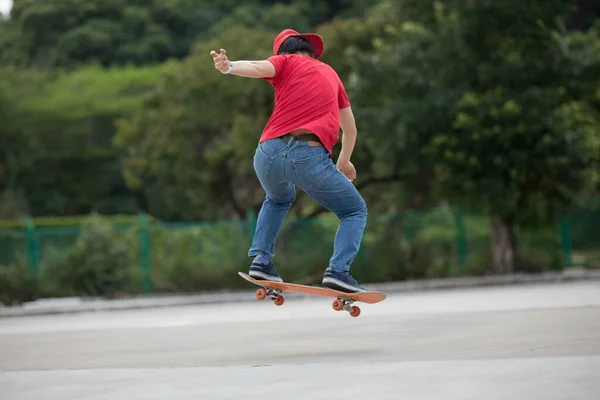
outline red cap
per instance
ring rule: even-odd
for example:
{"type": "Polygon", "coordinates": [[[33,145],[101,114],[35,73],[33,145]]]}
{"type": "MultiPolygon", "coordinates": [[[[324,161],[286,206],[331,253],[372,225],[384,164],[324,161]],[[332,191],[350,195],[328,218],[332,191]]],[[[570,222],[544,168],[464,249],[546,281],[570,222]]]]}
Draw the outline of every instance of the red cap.
{"type": "Polygon", "coordinates": [[[317,60],[323,54],[324,48],[324,44],[323,39],[319,35],[312,33],[301,34],[291,29],[285,29],[276,36],[273,46],[273,55],[277,55],[279,48],[284,41],[288,38],[293,36],[300,37],[304,38],[310,43],[314,50],[314,56],[317,60]]]}

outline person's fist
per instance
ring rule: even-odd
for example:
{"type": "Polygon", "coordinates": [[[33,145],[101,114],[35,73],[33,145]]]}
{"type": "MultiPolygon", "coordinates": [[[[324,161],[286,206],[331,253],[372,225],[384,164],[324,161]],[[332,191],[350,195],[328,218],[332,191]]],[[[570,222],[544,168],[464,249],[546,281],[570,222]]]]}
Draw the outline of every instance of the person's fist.
{"type": "Polygon", "coordinates": [[[339,161],[338,160],[337,167],[350,181],[354,181],[356,178],[356,171],[354,165],[349,161],[339,161]]]}
{"type": "Polygon", "coordinates": [[[227,57],[226,52],[224,49],[220,49],[220,54],[216,53],[216,51],[212,50],[210,54],[213,58],[214,63],[216,69],[223,73],[226,73],[229,69],[229,61],[227,57]]]}

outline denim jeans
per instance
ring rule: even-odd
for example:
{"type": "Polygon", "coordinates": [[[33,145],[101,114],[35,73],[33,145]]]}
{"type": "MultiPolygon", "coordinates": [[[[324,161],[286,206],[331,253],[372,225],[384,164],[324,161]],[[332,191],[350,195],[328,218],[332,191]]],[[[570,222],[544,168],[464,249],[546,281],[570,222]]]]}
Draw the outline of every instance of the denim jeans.
{"type": "Polygon", "coordinates": [[[341,270],[348,271],[358,252],[366,223],[367,209],[365,202],[353,184],[334,164],[326,149],[321,146],[311,146],[307,143],[292,138],[287,144],[281,139],[272,139],[259,144],[254,155],[254,168],[261,185],[267,194],[259,214],[253,242],[248,254],[251,258],[259,254],[270,259],[274,256],[275,239],[285,217],[295,198],[295,187],[299,188],[308,194],[311,198],[336,215],[341,220],[335,236],[333,253],[328,266],[341,270]]]}

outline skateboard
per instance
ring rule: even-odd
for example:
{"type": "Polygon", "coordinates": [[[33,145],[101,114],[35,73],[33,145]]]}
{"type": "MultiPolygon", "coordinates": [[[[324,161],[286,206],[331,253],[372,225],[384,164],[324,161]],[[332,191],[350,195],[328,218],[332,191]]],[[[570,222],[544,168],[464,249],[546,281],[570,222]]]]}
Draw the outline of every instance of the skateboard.
{"type": "Polygon", "coordinates": [[[337,299],[332,302],[333,309],[337,311],[347,311],[353,317],[358,317],[361,311],[358,306],[353,305],[354,302],[362,302],[370,304],[374,304],[382,301],[386,298],[386,294],[376,291],[371,291],[356,293],[348,293],[323,287],[312,286],[281,282],[275,282],[264,280],[255,280],[247,274],[242,272],[237,272],[241,277],[251,283],[262,287],[256,290],[255,295],[258,300],[264,300],[268,295],[276,306],[281,306],[284,302],[284,297],[280,294],[285,291],[324,297],[332,297],[337,299]]]}

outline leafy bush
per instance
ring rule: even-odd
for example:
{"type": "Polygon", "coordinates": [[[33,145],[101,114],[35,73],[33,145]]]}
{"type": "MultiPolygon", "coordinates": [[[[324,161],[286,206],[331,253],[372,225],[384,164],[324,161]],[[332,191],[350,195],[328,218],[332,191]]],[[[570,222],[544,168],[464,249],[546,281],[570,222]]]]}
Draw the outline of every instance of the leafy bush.
{"type": "Polygon", "coordinates": [[[74,246],[64,256],[54,250],[49,250],[42,269],[42,278],[45,283],[44,287],[48,293],[55,293],[61,295],[70,295],[113,296],[129,286],[133,271],[129,253],[130,244],[123,233],[115,231],[110,223],[103,221],[100,217],[94,216],[85,221],[74,246]]]}
{"type": "MultiPolygon", "coordinates": [[[[21,302],[40,297],[73,296],[117,296],[144,292],[145,279],[149,278],[155,292],[189,292],[218,289],[244,288],[248,285],[236,275],[238,271],[247,271],[250,263],[247,253],[253,237],[248,222],[168,224],[152,223],[148,232],[150,243],[141,247],[142,222],[136,216],[129,225],[114,224],[117,219],[92,216],[85,219],[80,227],[40,228],[35,231],[40,239],[41,266],[37,280],[24,260],[23,236],[5,235],[5,242],[20,241],[23,251],[19,263],[11,262],[0,269],[0,298],[3,303],[21,302]],[[147,272],[142,255],[148,250],[150,259],[147,272]]],[[[463,216],[464,243],[459,241],[459,228],[454,214],[446,210],[432,213],[372,216],[368,220],[361,248],[352,268],[357,279],[363,283],[467,275],[482,275],[489,272],[491,256],[488,217],[463,216]],[[465,245],[466,266],[462,264],[459,255],[459,243],[465,245]]],[[[333,244],[339,221],[332,213],[314,219],[286,219],[275,244],[275,261],[278,271],[285,280],[309,284],[319,284],[333,252],[333,244]]],[[[530,232],[517,232],[516,271],[531,272],[562,268],[563,262],[559,236],[555,228],[530,232]]]]}
{"type": "Polygon", "coordinates": [[[18,262],[19,257],[23,257],[26,251],[26,236],[23,232],[13,231],[0,231],[0,265],[11,265],[18,262]]]}
{"type": "Polygon", "coordinates": [[[152,246],[152,259],[151,276],[155,290],[160,291],[176,292],[238,287],[244,282],[237,276],[237,272],[247,270],[250,263],[247,253],[249,238],[246,228],[242,225],[222,224],[207,224],[188,228],[170,229],[164,226],[154,227],[151,234],[152,246]]]}
{"type": "Polygon", "coordinates": [[[406,231],[402,228],[402,219],[399,215],[394,217],[374,218],[368,219],[362,244],[358,259],[357,266],[353,266],[354,274],[358,280],[362,282],[377,281],[400,280],[409,278],[410,271],[410,254],[409,241],[406,235],[406,231]]]}
{"type": "Polygon", "coordinates": [[[517,244],[516,271],[534,273],[550,270],[560,270],[564,265],[563,255],[561,249],[560,238],[556,231],[548,230],[538,230],[540,231],[522,232],[517,232],[517,244]]]}
{"type": "Polygon", "coordinates": [[[409,213],[375,220],[369,224],[364,243],[369,264],[365,273],[360,276],[365,281],[382,281],[441,277],[458,275],[462,273],[457,247],[457,229],[453,214],[441,212],[422,215],[409,213]]]}
{"type": "Polygon", "coordinates": [[[5,266],[0,265],[0,302],[7,305],[12,305],[34,300],[38,297],[39,293],[36,279],[31,269],[24,259],[20,259],[16,264],[5,266]]]}
{"type": "Polygon", "coordinates": [[[290,219],[285,221],[278,236],[275,246],[275,259],[277,270],[284,280],[298,282],[305,284],[320,284],[325,270],[328,266],[333,253],[334,239],[338,224],[337,218],[330,218],[326,217],[318,219],[290,219]]]}
{"type": "MultiPolygon", "coordinates": [[[[37,228],[50,227],[54,228],[59,227],[79,227],[90,219],[90,215],[78,215],[76,216],[52,217],[46,217],[32,218],[33,225],[37,228]]],[[[102,220],[113,225],[124,225],[128,226],[137,222],[139,216],[133,215],[109,215],[100,217],[102,220]]],[[[4,219],[0,220],[0,230],[22,230],[26,228],[27,224],[26,218],[20,218],[16,219],[4,219]]],[[[155,220],[151,215],[147,217],[151,221],[155,220]]]]}

